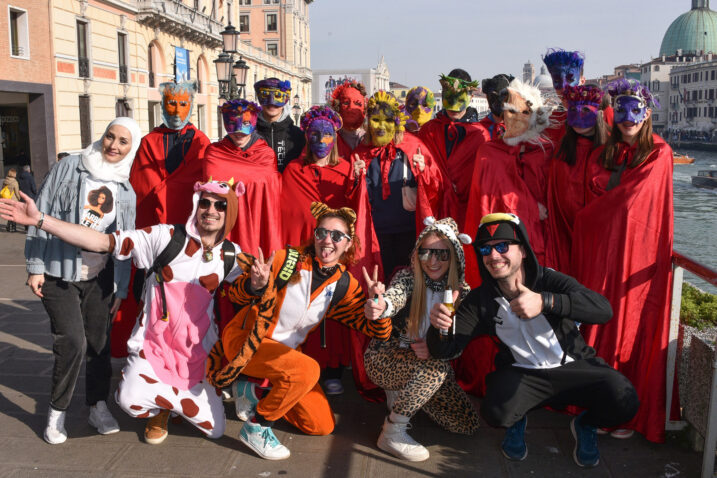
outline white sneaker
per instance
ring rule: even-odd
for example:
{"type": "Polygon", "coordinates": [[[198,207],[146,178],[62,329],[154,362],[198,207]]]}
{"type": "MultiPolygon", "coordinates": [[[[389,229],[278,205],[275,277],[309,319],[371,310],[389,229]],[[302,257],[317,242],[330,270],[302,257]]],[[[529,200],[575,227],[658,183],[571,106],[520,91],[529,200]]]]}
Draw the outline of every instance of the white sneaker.
{"type": "Polygon", "coordinates": [[[243,380],[237,380],[232,386],[231,388],[235,398],[235,410],[238,418],[242,421],[247,421],[253,416],[258,402],[255,391],[256,384],[255,383],[243,380]]]}
{"type": "Polygon", "coordinates": [[[340,379],[326,379],[324,382],[324,390],[326,395],[340,395],[344,393],[344,389],[342,383],[340,379]]]}
{"type": "Polygon", "coordinates": [[[243,426],[240,432],[239,439],[253,450],[261,457],[270,460],[281,460],[289,458],[290,454],[290,450],[279,442],[270,427],[264,427],[258,424],[247,421],[243,426]]]}
{"type": "Polygon", "coordinates": [[[399,393],[399,391],[389,390],[384,390],[386,395],[386,404],[389,412],[390,412],[394,411],[392,410],[399,393]]]}
{"type": "Polygon", "coordinates": [[[50,444],[59,444],[65,442],[67,438],[67,433],[64,426],[66,411],[59,411],[54,409],[50,406],[48,411],[46,428],[44,432],[44,440],[50,444]]]}
{"type": "Polygon", "coordinates": [[[377,441],[377,445],[380,449],[389,453],[399,458],[409,461],[423,461],[429,459],[429,451],[423,446],[410,437],[406,430],[410,427],[410,423],[399,424],[391,422],[387,416],[382,431],[377,441]]]}
{"type": "Polygon", "coordinates": [[[120,431],[118,423],[112,415],[107,406],[105,401],[98,401],[95,405],[90,407],[89,424],[97,429],[100,434],[104,435],[116,433],[120,431]]]}

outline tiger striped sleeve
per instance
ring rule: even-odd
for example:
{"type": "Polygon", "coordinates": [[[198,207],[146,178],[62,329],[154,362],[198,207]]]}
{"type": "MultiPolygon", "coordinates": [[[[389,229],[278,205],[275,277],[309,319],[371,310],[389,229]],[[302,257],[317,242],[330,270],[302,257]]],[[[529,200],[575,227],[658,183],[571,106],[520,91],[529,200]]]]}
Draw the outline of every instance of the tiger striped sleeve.
{"type": "Polygon", "coordinates": [[[373,321],[366,319],[363,308],[366,299],[362,289],[359,283],[354,277],[350,275],[350,283],[347,291],[343,298],[331,309],[327,313],[326,318],[334,319],[368,336],[384,341],[389,339],[391,332],[391,318],[383,318],[373,321]]]}
{"type": "Polygon", "coordinates": [[[250,304],[257,297],[247,292],[247,281],[251,280],[250,269],[254,262],[254,257],[248,254],[242,253],[237,256],[237,264],[244,272],[235,279],[228,290],[228,295],[231,302],[236,303],[240,308],[250,304]]]}

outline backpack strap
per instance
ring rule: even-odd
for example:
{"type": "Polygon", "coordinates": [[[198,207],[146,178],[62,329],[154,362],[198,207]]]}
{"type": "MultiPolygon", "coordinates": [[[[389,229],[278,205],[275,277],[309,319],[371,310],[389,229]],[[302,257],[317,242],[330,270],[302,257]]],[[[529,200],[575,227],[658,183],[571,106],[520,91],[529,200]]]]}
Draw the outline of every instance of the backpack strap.
{"type": "Polygon", "coordinates": [[[186,237],[186,231],[183,225],[174,225],[174,231],[168,244],[155,260],[151,268],[146,271],[145,278],[154,273],[159,286],[162,303],[162,315],[161,320],[165,321],[169,320],[166,302],[166,298],[161,270],[170,263],[182,251],[186,237]]]}
{"type": "Polygon", "coordinates": [[[274,281],[277,292],[287,285],[297,266],[300,256],[300,254],[298,250],[291,248],[287,248],[287,252],[286,257],[274,281]]]}
{"type": "Polygon", "coordinates": [[[233,268],[235,264],[236,260],[236,250],[234,245],[229,239],[225,239],[222,244],[222,253],[224,261],[224,281],[233,268]]]}
{"type": "MultiPolygon", "coordinates": [[[[348,272],[344,270],[338,280],[328,308],[327,310],[334,308],[343,299],[347,292],[350,284],[350,277],[348,272]]],[[[320,329],[321,339],[321,348],[327,348],[326,339],[325,320],[322,320],[320,329]]]]}

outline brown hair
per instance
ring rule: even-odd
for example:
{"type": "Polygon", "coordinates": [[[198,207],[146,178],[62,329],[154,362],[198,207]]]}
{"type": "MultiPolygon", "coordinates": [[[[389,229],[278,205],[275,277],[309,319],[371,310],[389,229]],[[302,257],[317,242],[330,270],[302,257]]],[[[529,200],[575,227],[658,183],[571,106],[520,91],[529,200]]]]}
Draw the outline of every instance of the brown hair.
{"type": "MultiPolygon", "coordinates": [[[[418,257],[418,250],[427,238],[433,236],[446,241],[449,244],[450,258],[449,268],[447,274],[447,287],[453,290],[462,290],[461,284],[459,278],[459,268],[457,255],[452,242],[443,234],[437,231],[431,231],[426,234],[416,246],[413,251],[411,257],[411,261],[413,272],[414,284],[411,299],[409,314],[406,320],[409,334],[413,338],[418,338],[420,323],[425,313],[426,304],[425,276],[418,257]]],[[[456,310],[460,302],[460,295],[454,306],[456,310]]]]}
{"type": "MultiPolygon", "coordinates": [[[[644,122],[637,136],[637,145],[636,152],[631,162],[627,167],[634,168],[639,166],[646,161],[654,146],[652,124],[652,114],[644,122]]],[[[610,136],[605,143],[605,147],[600,157],[600,161],[605,168],[609,170],[616,170],[615,157],[618,143],[622,140],[622,134],[616,122],[611,129],[610,136]]]]}
{"type": "Polygon", "coordinates": [[[17,172],[15,168],[10,168],[7,173],[7,177],[11,178],[15,178],[17,174],[17,172]]]}
{"type": "MultiPolygon", "coordinates": [[[[580,136],[575,130],[566,123],[566,130],[561,140],[555,157],[569,165],[574,165],[576,161],[576,155],[577,143],[580,136]]],[[[592,137],[593,141],[593,149],[606,143],[608,136],[608,127],[604,119],[604,111],[600,110],[598,114],[592,137]]]]}
{"type": "Polygon", "coordinates": [[[100,207],[101,212],[105,214],[112,211],[114,205],[113,202],[113,195],[110,189],[105,186],[100,187],[100,188],[90,191],[88,195],[88,201],[90,205],[95,206],[99,205],[98,198],[100,194],[105,194],[105,201],[100,207]]]}

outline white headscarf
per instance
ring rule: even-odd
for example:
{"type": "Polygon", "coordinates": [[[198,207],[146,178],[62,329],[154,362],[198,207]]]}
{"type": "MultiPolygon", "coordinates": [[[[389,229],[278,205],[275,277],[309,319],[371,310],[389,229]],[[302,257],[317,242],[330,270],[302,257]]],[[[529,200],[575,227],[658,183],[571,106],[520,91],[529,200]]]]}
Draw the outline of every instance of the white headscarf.
{"type": "Polygon", "coordinates": [[[130,170],[136,153],[139,147],[142,135],[139,125],[132,118],[126,117],[118,117],[109,124],[105,130],[101,138],[90,145],[81,152],[81,158],[83,166],[87,169],[94,178],[104,181],[124,182],[129,179],[130,170]],[[102,155],[102,139],[112,125],[119,125],[127,128],[131,136],[132,145],[130,150],[122,160],[116,163],[107,162],[102,155]]]}

